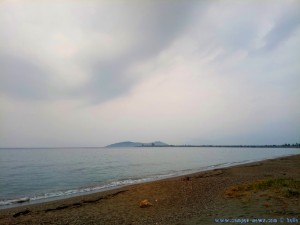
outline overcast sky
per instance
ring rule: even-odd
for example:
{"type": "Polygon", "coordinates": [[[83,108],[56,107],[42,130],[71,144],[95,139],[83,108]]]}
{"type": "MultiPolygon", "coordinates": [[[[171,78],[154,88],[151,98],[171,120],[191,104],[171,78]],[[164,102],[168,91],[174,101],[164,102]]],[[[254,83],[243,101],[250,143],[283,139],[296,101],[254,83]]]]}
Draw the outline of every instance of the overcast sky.
{"type": "Polygon", "coordinates": [[[296,0],[243,0],[208,1],[144,0],[109,1],[59,0],[1,0],[0,6],[0,147],[104,146],[116,142],[129,140],[134,141],[149,142],[158,140],[173,144],[276,144],[300,142],[300,2],[296,0]]]}

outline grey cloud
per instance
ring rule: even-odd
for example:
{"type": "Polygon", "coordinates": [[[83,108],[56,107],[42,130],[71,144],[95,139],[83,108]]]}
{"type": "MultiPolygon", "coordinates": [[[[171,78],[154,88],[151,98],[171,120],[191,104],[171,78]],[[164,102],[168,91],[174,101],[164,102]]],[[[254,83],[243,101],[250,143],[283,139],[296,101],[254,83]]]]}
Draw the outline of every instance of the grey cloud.
{"type": "MultiPolygon", "coordinates": [[[[64,7],[62,12],[67,9],[73,13],[66,13],[66,19],[74,21],[70,29],[80,30],[85,33],[98,33],[119,34],[118,40],[122,41],[121,33],[133,35],[135,41],[131,49],[108,60],[98,59],[94,56],[85,58],[81,61],[87,62],[90,80],[87,84],[79,87],[75,90],[58,93],[53,88],[49,79],[50,75],[48,69],[35,62],[34,56],[26,54],[21,57],[11,56],[2,54],[0,59],[1,73],[1,82],[0,91],[14,97],[37,100],[60,96],[69,97],[89,97],[91,102],[98,103],[112,99],[127,92],[135,85],[137,81],[130,78],[126,72],[128,68],[138,62],[154,56],[167,47],[176,37],[182,33],[189,20],[195,3],[192,1],[188,2],[178,1],[145,1],[141,2],[133,1],[107,4],[111,7],[106,8],[107,5],[101,3],[94,5],[97,7],[86,7],[82,9],[71,3],[64,7]],[[50,85],[52,88],[51,92],[48,92],[50,85]]],[[[50,14],[46,13],[43,19],[41,24],[37,23],[39,26],[46,25],[40,29],[49,29],[49,34],[56,31],[55,27],[49,26],[47,18],[53,16],[50,9],[50,14]]],[[[36,15],[35,8],[26,7],[26,15],[33,11],[32,17],[35,18],[36,15]]],[[[3,43],[8,41],[7,37],[14,34],[8,31],[8,36],[1,35],[1,40],[4,37],[3,43]]],[[[9,23],[2,25],[5,31],[9,26],[9,23]]],[[[26,28],[22,34],[27,37],[26,28]]],[[[30,47],[31,42],[24,42],[30,47]]],[[[5,52],[9,52],[8,48],[5,52]]],[[[79,53],[79,57],[83,56],[79,53]]]]}
{"type": "Polygon", "coordinates": [[[270,51],[276,48],[280,45],[292,35],[295,30],[299,27],[300,23],[300,6],[299,8],[297,4],[296,7],[290,10],[285,12],[277,22],[272,30],[266,35],[265,39],[267,43],[264,48],[264,50],[270,51]]]}
{"type": "Polygon", "coordinates": [[[242,49],[247,49],[252,43],[256,35],[258,27],[257,26],[256,21],[253,21],[252,18],[253,15],[245,15],[245,16],[236,21],[228,21],[228,23],[221,28],[220,31],[217,31],[217,35],[221,38],[221,42],[222,40],[224,46],[233,50],[242,49]]]}
{"type": "Polygon", "coordinates": [[[176,37],[182,33],[187,25],[195,5],[194,2],[183,2],[163,1],[165,2],[141,3],[127,6],[127,11],[129,19],[127,21],[128,24],[120,22],[119,27],[123,27],[127,32],[131,32],[136,36],[136,41],[133,48],[124,54],[117,57],[108,62],[96,61],[92,66],[92,77],[89,84],[83,89],[83,92],[91,97],[93,102],[97,102],[99,103],[121,95],[129,91],[138,80],[130,79],[126,72],[129,67],[140,61],[153,57],[158,54],[164,49],[168,47],[176,37]]]}
{"type": "Polygon", "coordinates": [[[130,90],[130,88],[134,85],[135,81],[130,80],[132,79],[127,78],[126,73],[122,71],[126,68],[127,65],[118,64],[117,62],[111,62],[113,63],[103,65],[99,65],[94,67],[93,75],[90,80],[89,84],[79,90],[75,91],[77,95],[84,95],[90,97],[91,103],[95,104],[104,102],[121,95],[125,93],[130,90]]]}
{"type": "Polygon", "coordinates": [[[0,54],[0,64],[1,72],[0,80],[1,78],[0,87],[0,92],[4,93],[15,98],[24,99],[28,99],[39,100],[44,99],[49,97],[48,92],[47,72],[42,69],[34,63],[22,58],[15,56],[4,54],[0,54]]]}

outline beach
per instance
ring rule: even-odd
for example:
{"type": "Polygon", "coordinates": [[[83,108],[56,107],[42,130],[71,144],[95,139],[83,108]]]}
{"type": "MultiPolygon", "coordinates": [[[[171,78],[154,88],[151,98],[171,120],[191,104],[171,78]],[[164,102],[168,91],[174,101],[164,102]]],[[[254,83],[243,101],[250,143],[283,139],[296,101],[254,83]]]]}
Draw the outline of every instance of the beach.
{"type": "Polygon", "coordinates": [[[0,224],[119,224],[160,224],[164,225],[173,224],[181,225],[196,224],[217,224],[222,219],[229,219],[233,225],[234,219],[241,219],[245,221],[257,218],[261,219],[278,220],[283,219],[285,223],[290,219],[299,223],[300,207],[300,199],[298,186],[300,178],[300,155],[272,159],[230,167],[195,173],[173,178],[128,186],[108,191],[44,203],[0,210],[0,224]],[[271,185],[261,188],[262,185],[252,185],[258,183],[271,185]],[[282,187],[278,186],[277,181],[283,182],[282,187]],[[277,186],[271,186],[275,182],[277,186]]]}

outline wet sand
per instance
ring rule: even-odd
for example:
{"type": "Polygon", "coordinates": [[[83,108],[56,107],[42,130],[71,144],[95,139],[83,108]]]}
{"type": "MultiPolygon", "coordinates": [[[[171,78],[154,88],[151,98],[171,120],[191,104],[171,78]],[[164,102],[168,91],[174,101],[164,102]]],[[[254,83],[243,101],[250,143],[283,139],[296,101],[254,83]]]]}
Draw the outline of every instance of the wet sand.
{"type": "Polygon", "coordinates": [[[260,179],[273,178],[291,178],[300,181],[300,155],[286,157],[269,160],[192,174],[149,183],[132,185],[109,191],[45,203],[0,210],[0,224],[102,224],[106,225],[117,224],[159,224],[166,225],[218,224],[214,219],[223,218],[231,219],[240,218],[246,219],[255,218],[280,219],[295,218],[300,222],[300,197],[296,195],[290,198],[281,197],[276,199],[264,193],[256,192],[246,196],[229,197],[225,194],[227,190],[235,186],[250,183],[260,179]],[[148,200],[149,204],[144,207],[139,204],[144,200],[148,200]]]}

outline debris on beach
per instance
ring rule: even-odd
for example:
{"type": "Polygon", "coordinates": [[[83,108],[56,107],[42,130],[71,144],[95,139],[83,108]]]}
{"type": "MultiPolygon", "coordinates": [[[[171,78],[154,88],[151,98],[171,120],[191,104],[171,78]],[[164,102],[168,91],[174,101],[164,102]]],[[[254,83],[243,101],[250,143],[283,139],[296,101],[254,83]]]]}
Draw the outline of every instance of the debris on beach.
{"type": "Polygon", "coordinates": [[[144,200],[142,200],[139,205],[141,207],[139,208],[144,208],[152,206],[152,204],[146,199],[144,200]]]}

